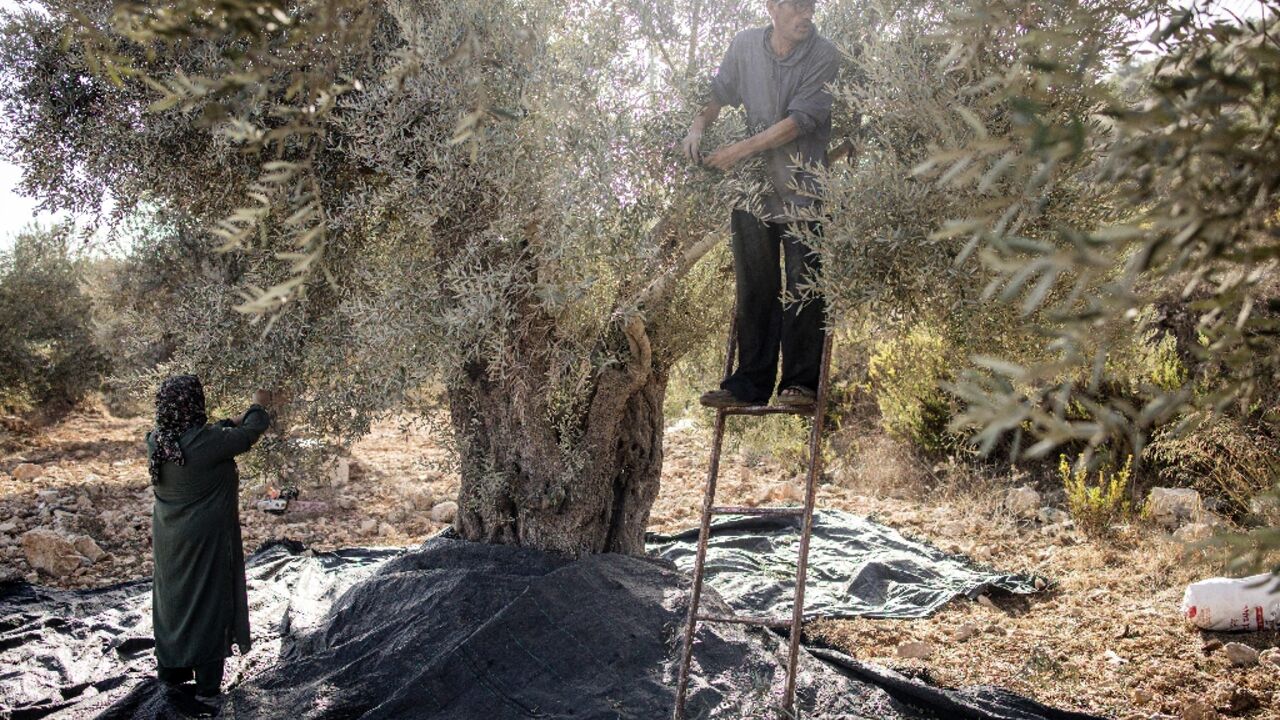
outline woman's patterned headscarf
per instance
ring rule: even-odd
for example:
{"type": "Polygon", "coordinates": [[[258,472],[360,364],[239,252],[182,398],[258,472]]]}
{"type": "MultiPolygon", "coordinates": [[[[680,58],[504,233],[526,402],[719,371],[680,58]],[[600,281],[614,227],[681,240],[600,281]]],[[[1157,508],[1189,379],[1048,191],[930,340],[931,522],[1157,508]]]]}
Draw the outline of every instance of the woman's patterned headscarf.
{"type": "Polygon", "coordinates": [[[199,379],[193,375],[177,375],[169,378],[163,382],[156,396],[156,425],[152,434],[155,450],[148,461],[152,483],[158,483],[160,468],[163,462],[170,461],[184,466],[185,460],[177,440],[192,427],[203,426],[207,421],[203,390],[199,379]]]}

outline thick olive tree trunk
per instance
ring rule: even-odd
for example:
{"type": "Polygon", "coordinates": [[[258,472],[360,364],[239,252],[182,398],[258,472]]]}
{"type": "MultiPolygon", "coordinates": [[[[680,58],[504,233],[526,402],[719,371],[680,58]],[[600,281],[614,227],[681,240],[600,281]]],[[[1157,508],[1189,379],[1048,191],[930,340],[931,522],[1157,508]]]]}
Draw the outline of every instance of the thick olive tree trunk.
{"type": "Polygon", "coordinates": [[[535,361],[521,374],[506,373],[502,380],[491,379],[485,368],[475,364],[449,388],[452,421],[462,455],[461,484],[455,528],[468,540],[521,545],[575,555],[605,552],[642,553],[649,512],[658,492],[662,461],[664,373],[653,368],[643,327],[636,323],[627,329],[633,357],[626,367],[608,367],[599,371],[573,437],[566,442],[549,418],[545,370],[535,361]]]}

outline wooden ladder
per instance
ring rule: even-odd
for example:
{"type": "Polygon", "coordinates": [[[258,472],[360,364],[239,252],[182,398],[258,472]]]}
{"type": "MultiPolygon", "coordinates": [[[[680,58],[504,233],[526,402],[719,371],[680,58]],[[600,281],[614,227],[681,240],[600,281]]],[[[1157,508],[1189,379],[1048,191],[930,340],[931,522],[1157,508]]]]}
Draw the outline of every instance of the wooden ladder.
{"type": "MultiPolygon", "coordinates": [[[[818,390],[814,405],[800,408],[770,405],[717,408],[708,478],[705,491],[690,601],[684,635],[683,650],[678,679],[674,720],[685,720],[685,706],[697,622],[723,622],[755,625],[772,628],[791,628],[783,709],[795,718],[796,668],[802,629],[804,590],[814,510],[817,478],[821,475],[822,456],[820,450],[829,385],[829,370],[832,347],[831,332],[824,339],[818,390]],[[704,577],[704,565],[713,515],[737,515],[803,518],[792,613],[790,619],[706,614],[698,612],[704,577]],[[809,441],[809,462],[803,507],[776,507],[716,506],[714,502],[726,417],[732,415],[762,416],[772,414],[808,415],[812,417],[809,441]]],[[[725,360],[725,378],[729,377],[734,370],[737,330],[736,318],[731,327],[725,360]]]]}

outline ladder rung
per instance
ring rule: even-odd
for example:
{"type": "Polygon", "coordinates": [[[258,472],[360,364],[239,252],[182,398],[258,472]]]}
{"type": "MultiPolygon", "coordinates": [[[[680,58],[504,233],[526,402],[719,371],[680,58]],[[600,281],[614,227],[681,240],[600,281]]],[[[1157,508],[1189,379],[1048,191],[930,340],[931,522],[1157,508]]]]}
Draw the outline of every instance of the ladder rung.
{"type": "Polygon", "coordinates": [[[713,506],[710,513],[720,515],[725,514],[755,516],[785,517],[804,516],[804,506],[759,507],[739,506],[713,506]]]}
{"type": "Polygon", "coordinates": [[[699,613],[696,620],[706,622],[719,622],[754,625],[775,628],[789,628],[792,624],[791,619],[781,619],[762,617],[730,615],[726,616],[699,613]]]}
{"type": "Polygon", "coordinates": [[[815,405],[800,406],[796,407],[771,405],[754,405],[752,406],[739,406],[720,408],[726,415],[742,415],[759,416],[775,414],[814,415],[815,405]]]}

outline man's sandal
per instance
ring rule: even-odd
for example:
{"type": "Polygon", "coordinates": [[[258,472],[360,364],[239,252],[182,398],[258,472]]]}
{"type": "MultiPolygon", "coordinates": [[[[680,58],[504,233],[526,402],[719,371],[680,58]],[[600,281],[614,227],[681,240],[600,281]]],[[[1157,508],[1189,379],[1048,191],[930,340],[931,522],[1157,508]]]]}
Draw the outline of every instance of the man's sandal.
{"type": "Polygon", "coordinates": [[[703,393],[700,398],[700,403],[705,406],[715,408],[741,407],[750,406],[752,403],[738,399],[731,391],[724,389],[717,389],[703,393]]]}
{"type": "Polygon", "coordinates": [[[816,392],[807,388],[800,386],[789,386],[779,392],[776,401],[778,405],[799,407],[810,406],[814,404],[816,400],[816,392]]]}

